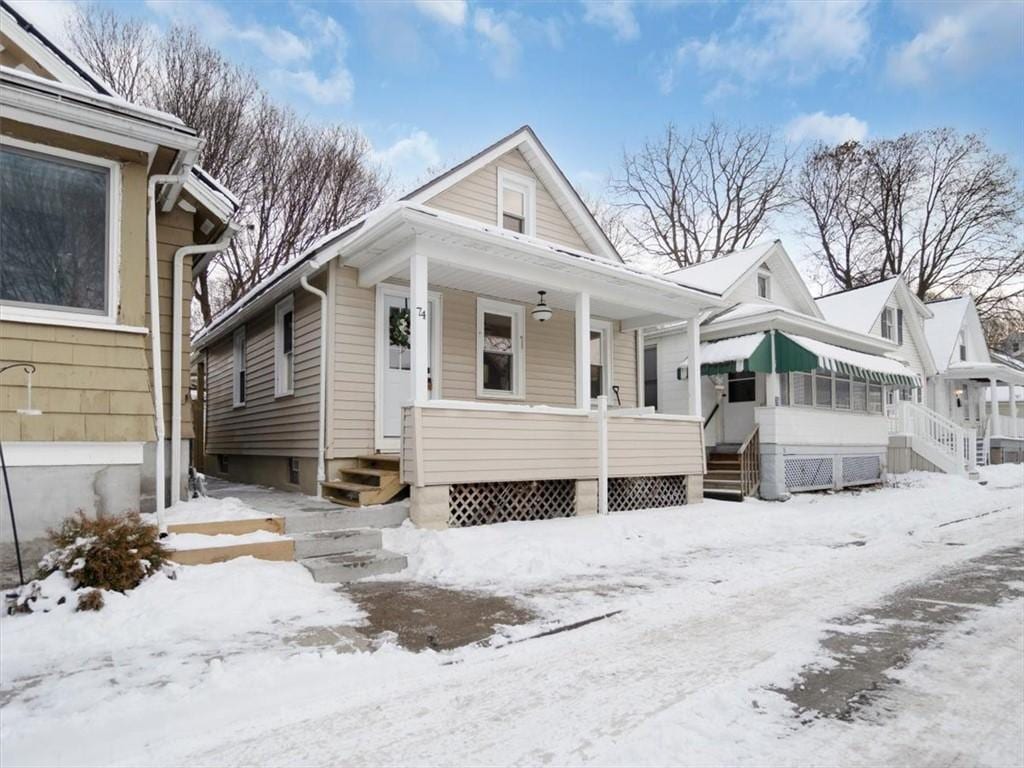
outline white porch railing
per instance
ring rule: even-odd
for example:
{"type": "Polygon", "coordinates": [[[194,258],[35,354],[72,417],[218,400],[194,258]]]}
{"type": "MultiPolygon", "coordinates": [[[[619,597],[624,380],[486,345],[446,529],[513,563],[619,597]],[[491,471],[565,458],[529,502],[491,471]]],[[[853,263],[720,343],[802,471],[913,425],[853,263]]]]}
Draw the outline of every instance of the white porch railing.
{"type": "Polygon", "coordinates": [[[889,412],[890,434],[910,435],[913,439],[913,450],[936,467],[948,473],[964,475],[975,470],[977,448],[975,431],[963,428],[932,410],[921,405],[901,400],[892,406],[889,412]]]}

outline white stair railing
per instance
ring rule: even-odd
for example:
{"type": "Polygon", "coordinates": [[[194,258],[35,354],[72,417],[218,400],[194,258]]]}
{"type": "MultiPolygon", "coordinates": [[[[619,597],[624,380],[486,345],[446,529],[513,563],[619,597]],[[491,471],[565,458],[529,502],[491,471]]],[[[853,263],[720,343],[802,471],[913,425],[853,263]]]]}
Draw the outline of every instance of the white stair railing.
{"type": "Polygon", "coordinates": [[[908,435],[913,438],[913,450],[939,469],[947,473],[965,475],[975,470],[977,448],[975,431],[963,428],[927,407],[907,401],[901,401],[893,405],[889,415],[890,433],[908,435]]]}

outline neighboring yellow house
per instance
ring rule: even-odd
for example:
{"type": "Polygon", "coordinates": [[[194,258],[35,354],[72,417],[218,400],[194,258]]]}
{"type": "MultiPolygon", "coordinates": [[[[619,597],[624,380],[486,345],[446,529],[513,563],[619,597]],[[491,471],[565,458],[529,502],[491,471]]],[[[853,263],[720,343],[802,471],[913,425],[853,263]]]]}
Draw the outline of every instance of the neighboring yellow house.
{"type": "MultiPolygon", "coordinates": [[[[29,545],[25,560],[31,567],[33,548],[47,528],[74,511],[121,513],[130,510],[153,511],[156,491],[167,486],[166,500],[179,493],[188,463],[157,455],[157,435],[178,438],[173,417],[187,392],[187,367],[179,388],[171,389],[182,368],[171,364],[175,347],[187,366],[192,272],[206,260],[196,252],[225,247],[236,227],[230,221],[239,206],[231,195],[195,165],[202,139],[173,116],[135,106],[115,96],[3,2],[0,15],[0,367],[23,362],[33,367],[31,405],[37,413],[27,413],[29,378],[22,365],[10,368],[0,378],[0,433],[21,540],[29,545]],[[180,323],[179,343],[171,344],[176,320],[180,323]],[[160,354],[161,365],[153,370],[154,353],[160,354]],[[176,254],[179,264],[177,285],[174,279],[176,254]],[[175,318],[175,299],[182,312],[175,318]]],[[[5,577],[13,561],[6,495],[0,531],[5,577]]],[[[180,438],[192,437],[191,408],[180,408],[180,438]]]]}
{"type": "Polygon", "coordinates": [[[659,415],[642,403],[642,328],[662,321],[694,319],[700,310],[723,305],[718,297],[626,265],[532,130],[524,126],[406,196],[327,236],[236,303],[193,340],[194,360],[206,390],[206,471],[228,478],[330,495],[342,504],[377,504],[409,485],[413,522],[435,527],[699,502],[705,452],[699,416],[659,415]],[[604,427],[598,412],[605,397],[609,407],[604,427]]]}

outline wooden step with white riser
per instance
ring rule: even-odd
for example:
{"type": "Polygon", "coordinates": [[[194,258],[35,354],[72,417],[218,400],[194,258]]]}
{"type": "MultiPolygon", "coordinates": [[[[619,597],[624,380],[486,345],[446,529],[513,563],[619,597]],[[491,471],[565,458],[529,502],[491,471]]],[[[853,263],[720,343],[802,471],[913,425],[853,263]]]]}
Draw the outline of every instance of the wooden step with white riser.
{"type": "Polygon", "coordinates": [[[201,565],[225,562],[241,557],[249,556],[258,559],[273,561],[290,561],[294,560],[295,543],[291,538],[281,537],[253,539],[251,534],[237,536],[227,534],[211,535],[208,542],[204,543],[192,537],[200,536],[205,538],[205,534],[176,534],[168,543],[168,559],[180,565],[201,565]],[[175,543],[176,536],[189,536],[188,545],[182,548],[176,548],[175,543]]]}
{"type": "Polygon", "coordinates": [[[325,498],[339,505],[354,507],[379,505],[389,502],[402,491],[405,485],[401,480],[399,472],[400,460],[397,455],[386,454],[357,457],[357,466],[340,468],[338,472],[339,479],[321,483],[325,498]]]}
{"type": "Polygon", "coordinates": [[[167,529],[169,533],[194,533],[208,535],[226,534],[231,535],[241,535],[258,531],[266,531],[279,534],[284,533],[285,525],[285,518],[278,516],[268,516],[255,518],[168,523],[167,529]]]}

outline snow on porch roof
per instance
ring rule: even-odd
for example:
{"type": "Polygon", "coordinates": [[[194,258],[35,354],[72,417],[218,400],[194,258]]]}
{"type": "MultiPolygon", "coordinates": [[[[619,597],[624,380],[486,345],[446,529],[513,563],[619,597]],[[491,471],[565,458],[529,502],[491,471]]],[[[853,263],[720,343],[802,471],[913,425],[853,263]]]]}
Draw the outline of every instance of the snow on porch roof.
{"type": "MultiPolygon", "coordinates": [[[[895,360],[876,355],[859,352],[805,337],[775,332],[775,371],[780,373],[793,372],[806,372],[821,368],[877,382],[905,386],[919,386],[918,376],[910,368],[895,360]]],[[[701,375],[706,376],[734,372],[772,372],[771,345],[768,332],[761,332],[701,344],[701,375]]],[[[677,377],[683,379],[689,361],[684,360],[677,373],[677,377]]]]}

